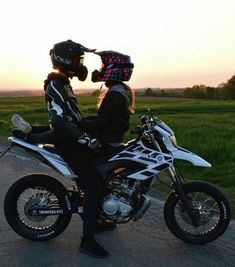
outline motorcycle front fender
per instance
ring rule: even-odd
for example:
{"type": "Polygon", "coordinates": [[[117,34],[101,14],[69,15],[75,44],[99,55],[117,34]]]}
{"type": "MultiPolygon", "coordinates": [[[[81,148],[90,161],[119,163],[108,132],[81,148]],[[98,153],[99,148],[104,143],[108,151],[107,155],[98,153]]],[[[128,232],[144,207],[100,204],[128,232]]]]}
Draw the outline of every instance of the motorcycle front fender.
{"type": "Polygon", "coordinates": [[[174,159],[178,159],[188,161],[192,163],[193,165],[201,167],[211,167],[211,164],[199,156],[183,148],[179,147],[177,147],[177,149],[173,151],[171,151],[172,155],[174,159]]]}

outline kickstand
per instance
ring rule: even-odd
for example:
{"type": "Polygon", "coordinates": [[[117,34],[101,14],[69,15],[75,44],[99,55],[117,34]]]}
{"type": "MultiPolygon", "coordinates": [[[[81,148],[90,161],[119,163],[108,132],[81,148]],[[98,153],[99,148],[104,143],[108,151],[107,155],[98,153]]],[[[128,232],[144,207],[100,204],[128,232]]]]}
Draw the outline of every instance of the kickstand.
{"type": "Polygon", "coordinates": [[[4,156],[14,145],[12,144],[10,144],[7,148],[0,153],[0,158],[4,156]]]}

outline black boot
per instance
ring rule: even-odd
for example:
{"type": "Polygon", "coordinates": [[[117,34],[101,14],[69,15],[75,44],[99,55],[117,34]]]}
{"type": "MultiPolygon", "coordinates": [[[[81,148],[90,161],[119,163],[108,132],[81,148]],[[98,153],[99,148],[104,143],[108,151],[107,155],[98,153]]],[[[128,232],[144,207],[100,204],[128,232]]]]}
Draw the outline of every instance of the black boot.
{"type": "Polygon", "coordinates": [[[84,253],[93,257],[100,258],[105,258],[109,257],[109,253],[103,248],[99,245],[93,237],[83,237],[80,244],[79,251],[83,253],[84,253]]]}
{"type": "Polygon", "coordinates": [[[117,227],[117,225],[113,222],[109,222],[105,221],[99,222],[99,220],[96,224],[95,229],[95,233],[97,233],[105,231],[112,231],[116,229],[117,227]]]}

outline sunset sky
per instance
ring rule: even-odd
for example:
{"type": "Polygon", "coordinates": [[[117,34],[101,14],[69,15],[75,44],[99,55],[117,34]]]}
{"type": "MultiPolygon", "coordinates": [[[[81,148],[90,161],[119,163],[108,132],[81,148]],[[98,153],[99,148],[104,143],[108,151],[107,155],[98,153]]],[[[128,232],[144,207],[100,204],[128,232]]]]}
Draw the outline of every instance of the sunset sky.
{"type": "MultiPolygon", "coordinates": [[[[109,0],[90,1],[68,0],[43,0],[39,1],[25,0],[1,0],[0,33],[0,89],[10,89],[41,88],[48,72],[52,71],[49,52],[54,43],[70,39],[91,48],[96,48],[100,50],[114,50],[130,55],[135,66],[132,78],[129,83],[133,88],[154,87],[184,87],[199,84],[214,86],[226,81],[235,74],[235,0],[147,0],[143,1],[119,0],[115,1],[109,0]]],[[[85,61],[90,72],[101,66],[97,55],[88,54],[85,61]]],[[[101,84],[90,82],[90,74],[86,81],[82,83],[74,79],[72,84],[76,88],[99,88],[101,84]]]]}

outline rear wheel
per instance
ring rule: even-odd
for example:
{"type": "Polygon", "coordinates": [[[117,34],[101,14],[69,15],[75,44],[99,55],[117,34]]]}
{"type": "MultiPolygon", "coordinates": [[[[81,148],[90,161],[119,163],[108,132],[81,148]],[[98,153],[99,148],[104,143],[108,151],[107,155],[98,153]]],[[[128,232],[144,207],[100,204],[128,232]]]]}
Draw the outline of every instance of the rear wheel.
{"type": "Polygon", "coordinates": [[[34,207],[50,209],[61,209],[68,206],[69,196],[64,186],[57,180],[51,177],[41,174],[33,174],[25,176],[14,183],[7,192],[4,202],[4,213],[9,225],[11,226],[14,231],[23,237],[32,240],[48,240],[57,236],[65,230],[71,219],[72,214],[59,214],[47,216],[48,215],[39,215],[36,211],[32,211],[34,207]]]}
{"type": "Polygon", "coordinates": [[[193,226],[189,217],[182,203],[174,192],[171,193],[166,201],[164,208],[164,215],[166,224],[170,231],[178,238],[186,242],[201,244],[213,241],[219,237],[224,233],[228,226],[231,218],[229,202],[222,192],[218,188],[211,184],[199,181],[190,182],[183,185],[183,191],[195,210],[199,217],[199,226],[197,227],[193,226]]]}

